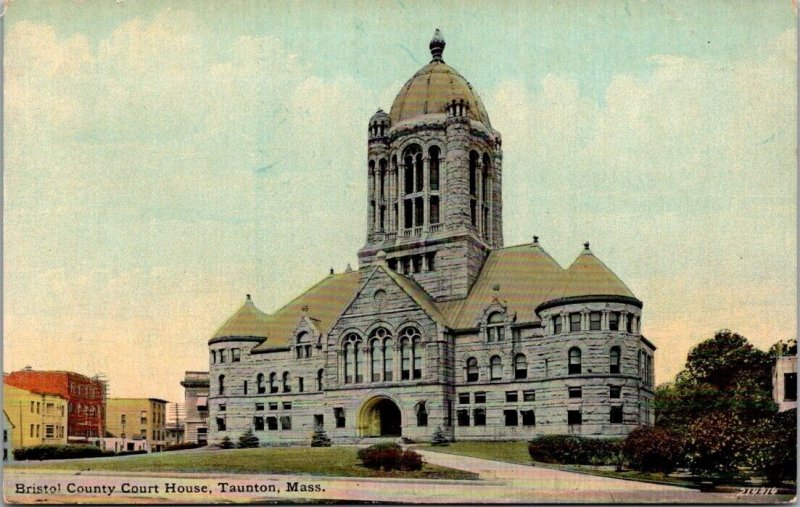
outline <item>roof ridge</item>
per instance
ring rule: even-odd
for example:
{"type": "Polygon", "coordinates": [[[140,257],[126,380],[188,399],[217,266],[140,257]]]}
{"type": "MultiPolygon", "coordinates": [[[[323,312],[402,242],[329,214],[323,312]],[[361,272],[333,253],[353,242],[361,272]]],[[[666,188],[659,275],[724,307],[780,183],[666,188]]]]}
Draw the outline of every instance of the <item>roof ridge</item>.
{"type": "Polygon", "coordinates": [[[324,277],[316,283],[300,293],[295,297],[285,304],[277,309],[273,313],[267,314],[270,318],[274,316],[279,312],[290,306],[309,292],[323,284],[324,282],[329,280],[335,277],[343,277],[348,275],[357,274],[361,272],[358,270],[354,270],[350,272],[346,272],[330,274],[324,277]]]}

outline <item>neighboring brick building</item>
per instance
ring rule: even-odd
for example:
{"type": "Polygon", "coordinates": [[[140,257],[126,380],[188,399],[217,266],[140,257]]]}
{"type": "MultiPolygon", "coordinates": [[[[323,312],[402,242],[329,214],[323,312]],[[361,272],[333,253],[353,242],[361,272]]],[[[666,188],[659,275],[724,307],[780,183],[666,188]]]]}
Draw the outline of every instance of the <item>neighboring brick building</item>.
{"type": "Polygon", "coordinates": [[[123,450],[137,450],[142,449],[152,452],[159,452],[164,449],[166,438],[166,400],[151,398],[108,398],[107,403],[106,431],[109,438],[114,439],[114,444],[121,445],[123,450]],[[135,445],[141,441],[147,445],[135,445]]]}
{"type": "Polygon", "coordinates": [[[105,384],[100,380],[73,372],[63,371],[38,371],[28,368],[3,375],[5,383],[22,389],[59,396],[68,401],[67,430],[67,438],[69,442],[87,442],[99,445],[99,439],[103,434],[105,422],[105,384]]]}
{"type": "Polygon", "coordinates": [[[4,383],[3,390],[3,408],[14,426],[13,442],[19,447],[24,447],[42,444],[67,444],[67,401],[59,396],[26,390],[4,383]]]}
{"type": "Polygon", "coordinates": [[[185,389],[185,401],[184,405],[185,415],[184,433],[183,437],[185,442],[191,442],[206,446],[208,443],[208,408],[209,386],[209,373],[205,371],[186,371],[184,380],[180,383],[185,389]]]}
{"type": "Polygon", "coordinates": [[[532,243],[503,247],[502,139],[470,84],[441,58],[446,44],[437,31],[430,45],[432,60],[404,83],[388,114],[380,109],[369,121],[364,175],[368,180],[366,244],[358,251],[359,270],[330,275],[272,315],[258,310],[250,299],[208,341],[210,361],[209,422],[212,444],[227,436],[234,440],[250,427],[264,444],[308,443],[315,426],[324,426],[334,442],[351,442],[370,437],[390,436],[429,441],[437,425],[454,439],[493,440],[528,439],[536,435],[573,433],[593,436],[622,437],[638,426],[650,424],[654,391],[654,345],[641,334],[641,302],[619,278],[590,251],[588,242],[570,267],[564,270],[544,249],[535,235],[532,243]]]}

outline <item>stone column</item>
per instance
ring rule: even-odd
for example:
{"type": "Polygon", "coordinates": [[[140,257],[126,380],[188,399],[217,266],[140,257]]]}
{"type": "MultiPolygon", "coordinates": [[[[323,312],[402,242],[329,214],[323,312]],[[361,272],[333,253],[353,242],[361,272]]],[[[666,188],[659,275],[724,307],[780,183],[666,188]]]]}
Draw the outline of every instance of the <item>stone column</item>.
{"type": "Polygon", "coordinates": [[[423,231],[427,232],[429,226],[430,220],[429,197],[430,199],[430,160],[427,154],[423,152],[423,227],[423,231]]]}

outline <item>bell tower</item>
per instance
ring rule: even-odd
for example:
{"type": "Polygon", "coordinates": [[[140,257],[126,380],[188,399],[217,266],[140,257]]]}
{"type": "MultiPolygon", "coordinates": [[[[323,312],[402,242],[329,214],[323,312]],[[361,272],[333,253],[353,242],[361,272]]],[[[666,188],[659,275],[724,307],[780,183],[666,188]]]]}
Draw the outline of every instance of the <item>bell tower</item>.
{"type": "Polygon", "coordinates": [[[503,247],[502,220],[502,154],[500,133],[493,129],[481,100],[466,80],[443,60],[445,42],[438,28],[429,44],[432,60],[409,79],[397,95],[389,114],[379,109],[369,121],[367,173],[368,185],[368,219],[366,243],[358,253],[360,267],[374,264],[379,251],[385,251],[388,267],[415,280],[436,300],[444,301],[466,297],[491,249],[503,247]]]}

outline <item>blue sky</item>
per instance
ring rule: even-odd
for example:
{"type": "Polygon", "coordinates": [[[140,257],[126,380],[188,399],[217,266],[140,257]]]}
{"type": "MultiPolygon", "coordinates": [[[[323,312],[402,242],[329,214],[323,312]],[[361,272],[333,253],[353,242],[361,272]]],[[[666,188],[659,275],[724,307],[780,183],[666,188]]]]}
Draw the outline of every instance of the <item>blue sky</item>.
{"type": "Polygon", "coordinates": [[[378,106],[388,110],[400,86],[429,59],[427,44],[437,26],[448,40],[444,56],[478,91],[504,141],[505,243],[518,245],[537,233],[546,249],[566,268],[589,239],[594,252],[644,301],[643,332],[660,348],[655,364],[659,383],[678,372],[690,347],[724,326],[744,334],[761,348],[796,334],[796,15],[790,2],[413,2],[120,2],[80,1],[46,2],[13,0],[5,18],[5,191],[4,370],[27,366],[107,373],[114,395],[183,398],[178,383],[183,371],[206,368],[208,338],[251,292],[258,307],[271,312],[328,273],[353,263],[365,237],[366,123],[378,106]]]}

